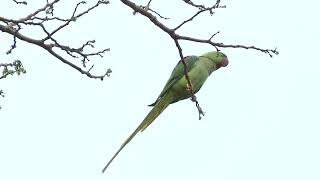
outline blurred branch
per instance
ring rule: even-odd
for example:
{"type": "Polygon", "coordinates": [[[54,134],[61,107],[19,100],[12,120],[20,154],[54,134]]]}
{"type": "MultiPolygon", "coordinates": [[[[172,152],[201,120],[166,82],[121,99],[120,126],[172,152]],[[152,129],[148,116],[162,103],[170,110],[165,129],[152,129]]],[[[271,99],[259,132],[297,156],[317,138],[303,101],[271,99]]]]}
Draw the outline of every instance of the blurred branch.
{"type": "MultiPolygon", "coordinates": [[[[55,5],[61,0],[54,0],[51,2],[47,1],[47,3],[42,7],[22,18],[18,19],[13,19],[2,17],[0,15],[0,31],[7,33],[13,36],[13,42],[10,48],[7,52],[9,55],[17,46],[17,39],[36,45],[44,49],[59,60],[75,69],[81,73],[91,78],[103,80],[105,76],[109,76],[112,70],[107,69],[105,73],[101,75],[93,75],[91,72],[93,65],[88,69],[86,65],[92,59],[90,58],[96,56],[101,57],[111,49],[108,48],[96,51],[88,51],[88,49],[94,49],[95,40],[88,40],[78,47],[71,47],[62,43],[54,37],[59,32],[69,25],[90,12],[99,6],[105,4],[109,4],[109,1],[103,0],[99,0],[92,6],[82,11],[79,10],[80,5],[86,4],[86,1],[82,1],[76,4],[69,18],[64,18],[57,16],[54,13],[55,5]],[[31,37],[21,32],[21,29],[29,29],[35,27],[39,27],[44,35],[44,36],[37,39],[31,37]],[[79,59],[80,65],[77,64],[70,59],[79,59]],[[52,31],[52,25],[57,25],[52,31]]],[[[18,4],[24,4],[25,0],[20,2],[14,1],[18,4]]]]}
{"type": "Polygon", "coordinates": [[[0,63],[0,70],[2,70],[2,75],[0,75],[0,79],[4,79],[5,78],[9,75],[17,74],[20,75],[22,73],[26,73],[26,71],[23,66],[20,60],[16,60],[12,63],[0,63]]]}
{"type": "MultiPolygon", "coordinates": [[[[220,48],[236,48],[251,49],[255,50],[260,51],[267,54],[271,57],[278,54],[277,49],[267,49],[259,48],[254,46],[240,45],[218,43],[211,40],[215,35],[220,32],[215,33],[209,38],[205,39],[192,37],[190,36],[178,34],[176,31],[185,25],[193,20],[199,15],[205,12],[209,12],[211,16],[214,14],[214,10],[220,8],[220,0],[218,0],[210,6],[200,5],[202,4],[196,4],[190,0],[183,0],[186,4],[194,7],[199,10],[189,18],[183,21],[174,28],[170,28],[158,20],[156,16],[152,14],[153,11],[150,12],[150,5],[151,1],[149,1],[147,6],[136,5],[136,4],[129,0],[121,0],[121,2],[132,9],[134,13],[139,13],[149,19],[152,23],[170,36],[174,42],[176,46],[179,53],[180,58],[185,68],[184,72],[188,83],[189,90],[192,95],[191,100],[195,102],[199,113],[200,119],[203,114],[202,108],[201,109],[196,97],[193,92],[192,85],[188,76],[187,72],[188,72],[181,46],[178,40],[182,40],[194,42],[208,44],[214,47],[218,52],[220,48]]],[[[160,13],[156,13],[157,16],[160,13]]]]}
{"type": "MultiPolygon", "coordinates": [[[[2,98],[6,95],[4,95],[4,91],[0,89],[0,98],[2,98]]],[[[1,103],[0,106],[0,111],[2,107],[1,108],[1,103]]]]}
{"type": "Polygon", "coordinates": [[[20,4],[27,5],[27,2],[25,1],[21,1],[13,0],[16,4],[20,4]]]}
{"type": "Polygon", "coordinates": [[[204,5],[200,4],[196,4],[194,3],[190,0],[182,0],[186,3],[191,6],[198,8],[200,10],[197,12],[203,13],[201,12],[208,11],[210,12],[210,15],[213,15],[214,12],[213,11],[214,9],[219,7],[220,1],[221,0],[217,0],[212,6],[207,7],[204,5]]]}
{"type": "MultiPolygon", "coordinates": [[[[152,0],[149,0],[147,4],[148,5],[143,6],[143,5],[138,6],[141,8],[145,11],[149,11],[153,13],[161,18],[166,20],[170,19],[170,18],[162,16],[161,14],[154,10],[150,8],[150,7],[152,0]]],[[[133,15],[137,15],[135,14],[139,11],[135,11],[134,10],[133,15]]]]}
{"type": "MultiPolygon", "coordinates": [[[[0,74],[0,79],[3,79],[10,75],[18,74],[19,76],[22,73],[26,73],[26,71],[23,66],[20,60],[15,60],[14,62],[10,63],[0,63],[0,73],[2,70],[2,74],[0,74]]],[[[4,96],[4,92],[1,88],[0,90],[0,98],[3,98],[4,96]]],[[[0,105],[0,111],[1,109],[1,103],[0,105]]]]}

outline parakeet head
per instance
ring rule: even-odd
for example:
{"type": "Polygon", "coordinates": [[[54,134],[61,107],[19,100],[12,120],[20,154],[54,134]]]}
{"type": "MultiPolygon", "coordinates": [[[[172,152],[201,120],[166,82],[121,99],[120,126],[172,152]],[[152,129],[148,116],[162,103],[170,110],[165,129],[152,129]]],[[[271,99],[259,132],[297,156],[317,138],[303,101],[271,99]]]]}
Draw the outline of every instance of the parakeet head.
{"type": "Polygon", "coordinates": [[[216,69],[219,69],[221,67],[225,67],[227,66],[229,62],[227,57],[224,53],[215,51],[211,51],[213,52],[208,52],[202,55],[201,57],[204,57],[211,60],[212,61],[213,61],[216,66],[216,69]]]}

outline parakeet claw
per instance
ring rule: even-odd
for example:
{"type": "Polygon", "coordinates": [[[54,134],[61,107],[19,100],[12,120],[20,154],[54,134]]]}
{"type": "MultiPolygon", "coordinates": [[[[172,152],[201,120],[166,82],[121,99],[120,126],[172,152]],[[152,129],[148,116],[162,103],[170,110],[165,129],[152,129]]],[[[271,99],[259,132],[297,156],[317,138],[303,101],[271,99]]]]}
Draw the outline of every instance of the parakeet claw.
{"type": "Polygon", "coordinates": [[[201,118],[201,114],[203,117],[205,114],[205,113],[200,106],[198,102],[196,102],[196,105],[198,110],[199,116],[199,120],[201,120],[202,116],[201,118]]]}
{"type": "Polygon", "coordinates": [[[200,117],[205,115],[205,113],[200,106],[199,102],[197,100],[196,96],[192,96],[191,99],[191,101],[196,103],[196,106],[198,110],[199,115],[199,119],[200,121],[202,117],[200,117]]]}

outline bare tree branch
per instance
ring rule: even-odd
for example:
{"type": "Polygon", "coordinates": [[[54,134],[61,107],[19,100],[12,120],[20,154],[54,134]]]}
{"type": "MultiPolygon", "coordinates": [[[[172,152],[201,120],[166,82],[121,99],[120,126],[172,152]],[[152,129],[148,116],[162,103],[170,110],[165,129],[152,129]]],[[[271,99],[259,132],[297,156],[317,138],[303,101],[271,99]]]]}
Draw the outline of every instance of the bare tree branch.
{"type": "Polygon", "coordinates": [[[13,36],[13,43],[10,48],[7,52],[9,55],[17,46],[17,39],[36,45],[44,49],[64,63],[70,66],[75,69],[81,73],[86,75],[91,78],[103,80],[105,76],[109,76],[112,70],[107,69],[105,73],[101,75],[94,75],[90,72],[94,66],[86,70],[86,65],[90,60],[93,56],[103,57],[103,54],[111,50],[108,48],[92,52],[88,52],[88,49],[94,49],[95,40],[89,40],[84,43],[79,47],[70,47],[67,45],[60,43],[54,36],[63,29],[73,22],[74,22],[79,18],[87,14],[99,6],[103,4],[109,4],[109,1],[103,0],[98,0],[94,5],[90,7],[85,10],[79,12],[79,7],[84,4],[86,4],[86,1],[82,1],[76,4],[69,18],[63,18],[54,15],[54,5],[61,0],[54,0],[51,2],[47,1],[45,5],[24,17],[19,19],[11,19],[0,16],[0,31],[7,33],[13,36]],[[31,27],[40,27],[45,35],[44,37],[37,39],[32,38],[27,35],[20,32],[21,29],[33,28],[31,27]],[[69,58],[76,59],[80,59],[81,67],[67,58],[58,50],[62,50],[69,58]],[[51,31],[47,25],[47,23],[59,25],[51,31]]]}
{"type": "MultiPolygon", "coordinates": [[[[183,35],[177,34],[176,31],[177,30],[181,27],[188,22],[192,21],[192,19],[200,13],[202,13],[206,11],[209,11],[210,8],[214,9],[215,6],[217,6],[217,3],[211,7],[204,9],[206,10],[200,10],[194,15],[190,18],[184,21],[180,24],[174,28],[171,29],[159,21],[158,21],[156,17],[147,11],[143,8],[128,0],[122,0],[120,1],[134,10],[134,11],[139,13],[146,17],[156,26],[165,32],[174,40],[183,40],[201,43],[209,44],[215,47],[226,48],[235,48],[252,49],[260,51],[266,53],[272,57],[272,54],[278,55],[278,51],[275,49],[267,49],[259,48],[254,46],[240,45],[227,44],[221,43],[217,43],[212,41],[212,37],[208,39],[201,39],[183,35]]],[[[184,0],[185,1],[191,2],[192,1],[184,0]]],[[[214,34],[215,35],[218,33],[214,34]]]]}

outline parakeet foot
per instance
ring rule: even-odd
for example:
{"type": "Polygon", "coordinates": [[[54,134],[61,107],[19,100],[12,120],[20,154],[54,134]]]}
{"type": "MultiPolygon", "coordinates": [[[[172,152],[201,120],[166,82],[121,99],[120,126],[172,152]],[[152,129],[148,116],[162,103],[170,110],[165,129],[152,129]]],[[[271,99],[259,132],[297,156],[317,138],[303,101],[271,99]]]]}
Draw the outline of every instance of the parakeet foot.
{"type": "Polygon", "coordinates": [[[205,113],[200,106],[199,101],[198,103],[197,99],[195,95],[191,97],[191,101],[196,103],[196,105],[199,115],[199,119],[200,121],[202,117],[200,117],[205,115],[205,113]]]}
{"type": "Polygon", "coordinates": [[[204,116],[205,114],[205,113],[202,109],[197,101],[196,102],[196,106],[198,110],[199,116],[199,120],[201,120],[201,115],[204,116]]]}

